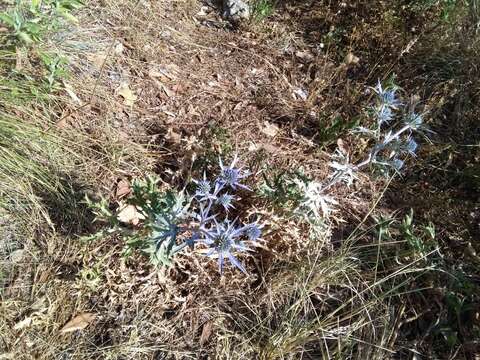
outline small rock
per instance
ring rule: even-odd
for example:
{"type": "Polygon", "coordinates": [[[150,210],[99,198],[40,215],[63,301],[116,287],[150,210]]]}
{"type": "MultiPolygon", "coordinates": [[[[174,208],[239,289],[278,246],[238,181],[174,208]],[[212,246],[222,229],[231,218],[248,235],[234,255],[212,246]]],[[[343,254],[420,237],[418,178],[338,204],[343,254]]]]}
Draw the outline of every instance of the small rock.
{"type": "Polygon", "coordinates": [[[248,19],[250,16],[250,8],[248,4],[242,0],[223,0],[223,9],[224,11],[223,15],[225,18],[229,18],[235,20],[248,19]]]}
{"type": "Polygon", "coordinates": [[[306,90],[299,88],[298,88],[293,91],[294,95],[295,95],[299,98],[304,101],[306,101],[308,97],[308,92],[306,90]]]}

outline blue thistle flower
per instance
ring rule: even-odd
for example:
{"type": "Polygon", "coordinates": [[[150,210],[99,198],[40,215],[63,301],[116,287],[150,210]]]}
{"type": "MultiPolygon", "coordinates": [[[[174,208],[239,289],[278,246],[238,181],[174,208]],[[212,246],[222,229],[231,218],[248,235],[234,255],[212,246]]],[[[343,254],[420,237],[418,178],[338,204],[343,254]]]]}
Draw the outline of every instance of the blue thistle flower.
{"type": "Polygon", "coordinates": [[[382,105],[374,111],[377,118],[378,124],[380,126],[385,123],[387,124],[390,123],[393,118],[394,115],[390,107],[383,105],[382,105]]]}
{"type": "Polygon", "coordinates": [[[230,208],[234,208],[233,203],[233,202],[235,198],[234,196],[227,193],[221,195],[216,199],[216,203],[220,205],[228,212],[230,208]]]}
{"type": "Polygon", "coordinates": [[[220,224],[215,220],[215,224],[214,228],[206,233],[203,241],[210,249],[206,256],[211,256],[218,255],[218,263],[220,274],[223,270],[224,261],[227,257],[232,264],[246,274],[247,273],[244,267],[232,253],[232,251],[246,251],[250,250],[240,241],[238,241],[238,237],[242,234],[241,230],[235,228],[234,222],[230,222],[227,220],[220,224]]]}
{"type": "Polygon", "coordinates": [[[389,163],[389,165],[393,167],[395,170],[400,171],[401,169],[404,165],[404,161],[401,160],[397,158],[393,158],[389,163]]]}
{"type": "Polygon", "coordinates": [[[261,225],[260,226],[256,223],[252,223],[245,225],[242,229],[242,230],[244,234],[250,241],[254,241],[258,240],[261,236],[262,234],[262,230],[260,230],[264,227],[261,225]]]}
{"type": "Polygon", "coordinates": [[[195,197],[199,198],[200,200],[201,201],[212,198],[212,196],[215,197],[215,195],[211,194],[212,186],[210,182],[206,179],[206,175],[205,172],[202,180],[194,180],[192,181],[196,184],[196,188],[195,197]]]}
{"type": "Polygon", "coordinates": [[[405,151],[412,155],[412,156],[416,156],[416,151],[418,147],[418,145],[415,141],[414,139],[409,137],[406,142],[405,145],[405,151]]]}
{"type": "Polygon", "coordinates": [[[389,108],[397,108],[401,103],[396,97],[396,88],[386,88],[384,89],[381,84],[380,80],[379,79],[377,85],[374,89],[374,90],[377,94],[382,105],[389,108]]]}
{"type": "Polygon", "coordinates": [[[199,181],[198,183],[197,181],[197,186],[196,195],[199,196],[208,196],[209,192],[210,194],[211,187],[210,183],[207,181],[199,181]]]}
{"type": "Polygon", "coordinates": [[[411,111],[406,118],[405,123],[413,130],[417,130],[422,128],[423,124],[423,119],[422,115],[415,113],[417,112],[411,111]]]}
{"type": "Polygon", "coordinates": [[[238,182],[249,175],[247,172],[242,172],[241,168],[235,168],[235,165],[238,159],[236,155],[229,167],[223,165],[221,158],[219,159],[219,163],[221,171],[219,176],[217,182],[221,187],[228,186],[235,190],[237,187],[248,190],[252,190],[250,188],[238,182]]]}

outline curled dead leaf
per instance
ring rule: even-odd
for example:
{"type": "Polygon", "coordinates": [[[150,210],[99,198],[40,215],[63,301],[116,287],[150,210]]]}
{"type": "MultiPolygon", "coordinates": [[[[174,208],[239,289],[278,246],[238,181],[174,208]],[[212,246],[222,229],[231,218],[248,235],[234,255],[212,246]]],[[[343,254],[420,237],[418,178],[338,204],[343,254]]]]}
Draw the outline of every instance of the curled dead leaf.
{"type": "Polygon", "coordinates": [[[72,86],[68,83],[64,81],[63,83],[64,85],[65,90],[67,93],[71,98],[73,100],[80,105],[82,104],[82,102],[79,98],[74,91],[72,86]]]}
{"type": "Polygon", "coordinates": [[[86,328],[89,324],[95,320],[95,315],[91,313],[81,313],[73,318],[64,325],[60,331],[63,334],[86,328]]]}
{"type": "Polygon", "coordinates": [[[169,73],[165,68],[159,67],[154,67],[150,68],[148,73],[149,77],[153,79],[158,78],[162,81],[169,82],[167,81],[175,80],[176,77],[169,73]]]}
{"type": "Polygon", "coordinates": [[[182,139],[182,135],[176,132],[171,128],[169,128],[165,137],[168,140],[176,144],[180,144],[182,139]]]}
{"type": "Polygon", "coordinates": [[[123,52],[125,47],[124,46],[121,42],[119,42],[115,45],[114,50],[115,54],[117,55],[121,55],[123,52]]]}
{"type": "Polygon", "coordinates": [[[297,57],[305,61],[307,61],[309,62],[314,60],[314,57],[312,53],[308,51],[297,51],[295,54],[297,57]]]}
{"type": "Polygon", "coordinates": [[[64,129],[69,126],[67,118],[65,117],[63,118],[56,123],[57,128],[62,129],[64,129]]]}
{"type": "Polygon", "coordinates": [[[16,52],[16,61],[15,70],[20,72],[23,70],[24,64],[28,57],[27,53],[26,53],[25,49],[24,49],[17,47],[16,52]]]}

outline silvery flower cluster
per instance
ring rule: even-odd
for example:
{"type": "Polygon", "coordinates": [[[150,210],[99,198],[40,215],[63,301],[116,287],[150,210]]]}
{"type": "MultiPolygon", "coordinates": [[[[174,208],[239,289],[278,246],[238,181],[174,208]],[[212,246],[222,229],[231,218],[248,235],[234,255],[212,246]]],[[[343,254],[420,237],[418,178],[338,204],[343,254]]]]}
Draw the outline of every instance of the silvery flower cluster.
{"type": "Polygon", "coordinates": [[[210,181],[205,174],[201,180],[194,180],[195,192],[187,201],[182,193],[177,195],[175,200],[176,206],[169,207],[169,211],[157,213],[153,228],[152,244],[154,248],[149,252],[162,259],[167,259],[187,246],[193,248],[198,244],[202,244],[207,247],[207,256],[218,258],[218,265],[221,273],[226,259],[235,267],[246,273],[245,268],[235,256],[235,252],[243,252],[252,250],[249,245],[260,239],[262,226],[255,222],[244,224],[239,224],[237,219],[229,219],[230,212],[235,208],[235,192],[239,190],[251,190],[241,181],[250,174],[236,166],[237,158],[235,157],[230,165],[226,166],[220,158],[219,162],[220,172],[214,180],[210,181]],[[181,234],[188,234],[183,241],[178,240],[181,234]]]}
{"type": "Polygon", "coordinates": [[[373,88],[376,98],[374,103],[370,110],[375,123],[370,127],[357,127],[353,132],[367,137],[373,144],[364,160],[357,163],[352,163],[348,154],[339,149],[335,152],[329,165],[334,170],[328,180],[323,183],[314,181],[307,183],[301,182],[297,185],[302,189],[303,197],[296,211],[307,217],[321,217],[326,218],[333,210],[332,206],[338,203],[328,194],[328,190],[337,183],[342,182],[349,186],[357,179],[357,175],[360,170],[368,166],[372,167],[384,175],[394,172],[398,172],[403,168],[405,156],[409,155],[415,156],[418,146],[413,136],[415,132],[427,131],[424,125],[422,115],[417,113],[414,109],[410,108],[397,97],[398,88],[395,86],[383,87],[380,82],[373,88]]]}

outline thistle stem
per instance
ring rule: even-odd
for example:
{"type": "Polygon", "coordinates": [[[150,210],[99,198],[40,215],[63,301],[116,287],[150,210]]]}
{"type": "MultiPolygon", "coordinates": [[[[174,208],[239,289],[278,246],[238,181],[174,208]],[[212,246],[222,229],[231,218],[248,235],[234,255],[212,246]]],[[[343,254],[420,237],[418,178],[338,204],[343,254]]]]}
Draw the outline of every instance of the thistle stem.
{"type": "MultiPolygon", "coordinates": [[[[375,156],[380,150],[376,145],[369,154],[367,158],[358,164],[353,166],[353,171],[357,171],[371,163],[375,156]]],[[[411,128],[410,125],[406,125],[400,129],[391,136],[382,144],[382,148],[411,128]]],[[[331,179],[326,185],[322,187],[322,192],[330,188],[342,179],[342,172],[340,172],[335,175],[331,179]]]]}

